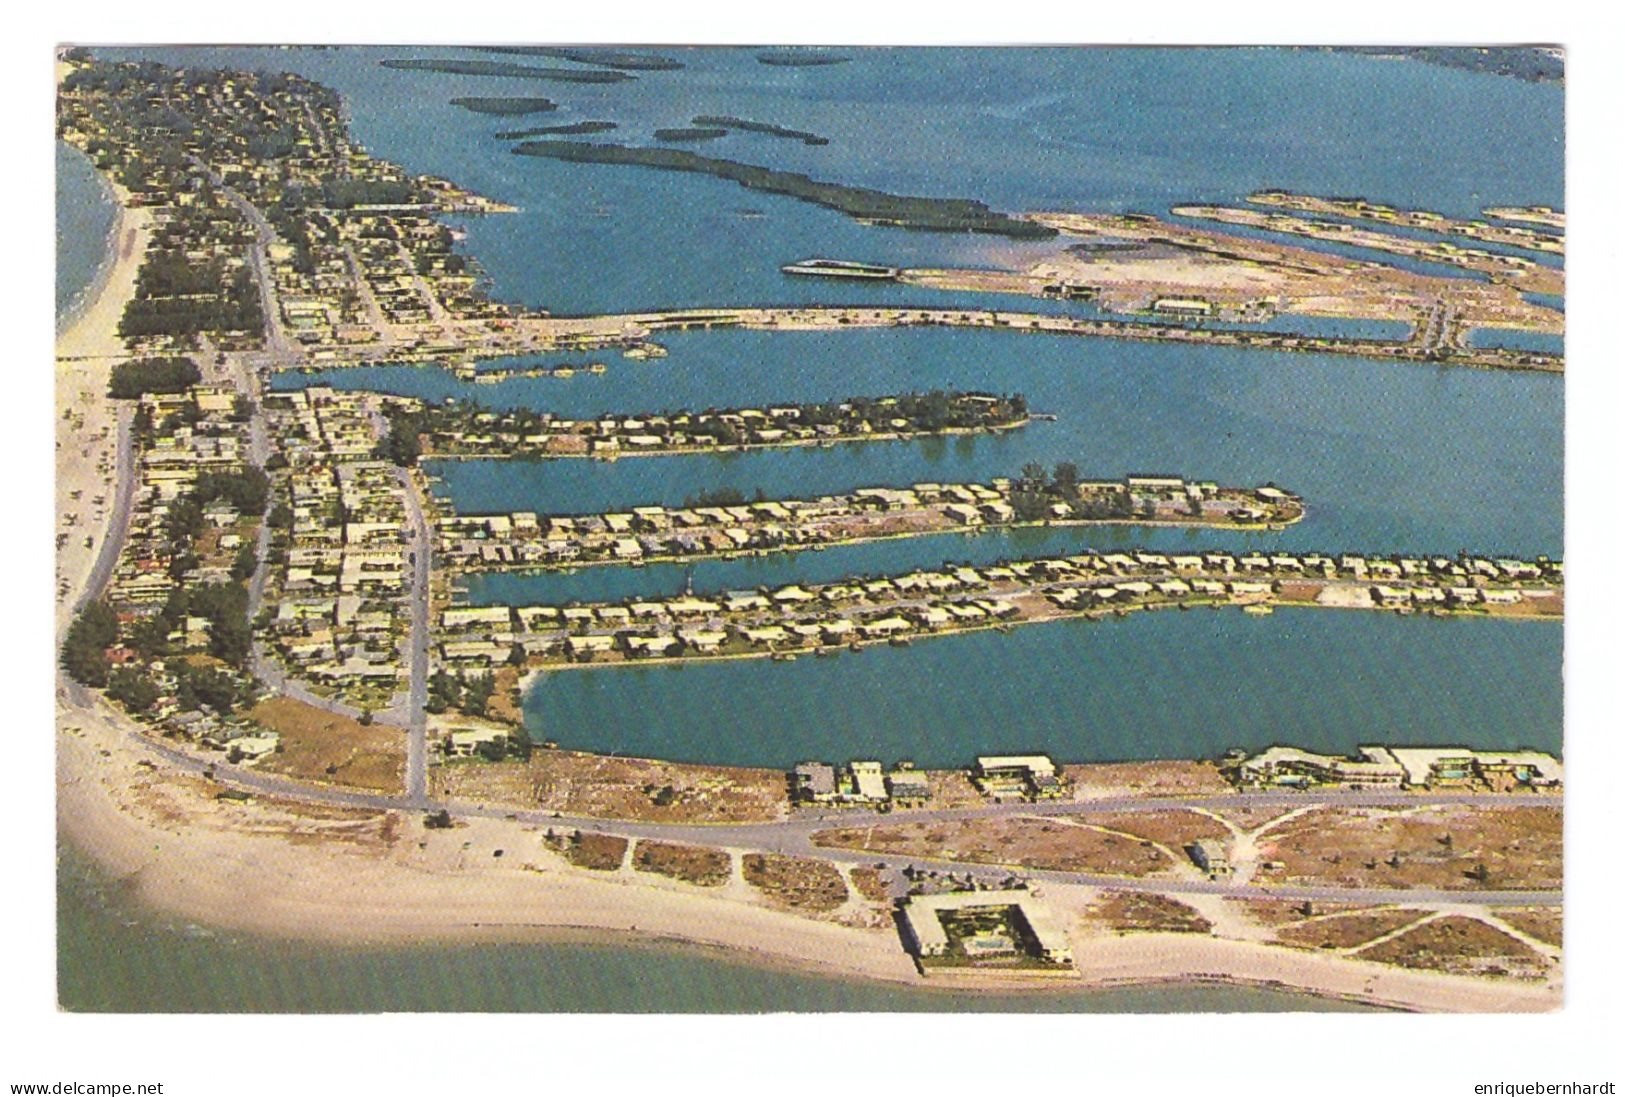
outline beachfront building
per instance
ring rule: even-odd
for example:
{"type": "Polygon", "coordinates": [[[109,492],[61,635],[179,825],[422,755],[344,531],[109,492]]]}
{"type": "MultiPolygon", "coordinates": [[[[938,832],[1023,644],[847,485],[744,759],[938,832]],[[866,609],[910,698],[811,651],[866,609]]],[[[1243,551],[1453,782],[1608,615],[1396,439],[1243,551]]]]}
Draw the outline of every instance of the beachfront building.
{"type": "Polygon", "coordinates": [[[1253,787],[1308,788],[1319,785],[1341,785],[1360,788],[1486,788],[1497,791],[1550,788],[1562,785],[1563,764],[1552,755],[1533,751],[1477,751],[1463,747],[1424,748],[1361,746],[1354,757],[1321,754],[1287,746],[1276,746],[1239,762],[1232,771],[1238,784],[1253,787]]]}
{"type": "Polygon", "coordinates": [[[911,764],[903,763],[886,775],[885,780],[887,790],[893,803],[902,806],[912,806],[922,804],[930,798],[930,788],[926,773],[915,769],[911,764]]]}
{"type": "Polygon", "coordinates": [[[1407,785],[1420,788],[1487,787],[1495,791],[1510,791],[1560,787],[1563,780],[1563,764],[1549,754],[1531,751],[1481,751],[1458,747],[1420,748],[1393,748],[1392,753],[1404,771],[1407,785]]]}
{"type": "Polygon", "coordinates": [[[1239,782],[1246,785],[1303,788],[1324,784],[1398,788],[1405,782],[1405,771],[1389,749],[1381,746],[1361,746],[1354,757],[1322,754],[1287,746],[1275,746],[1241,762],[1237,770],[1239,782]]]}
{"type": "Polygon", "coordinates": [[[982,891],[964,891],[908,898],[900,908],[905,942],[925,974],[932,968],[992,966],[1001,967],[1038,966],[1071,967],[1074,953],[1060,920],[1031,892],[1020,888],[982,891]]]}
{"type": "Polygon", "coordinates": [[[855,760],[839,767],[821,762],[804,762],[797,765],[789,775],[793,802],[803,804],[883,805],[890,802],[889,781],[880,762],[871,760],[855,760]]]}
{"type": "Polygon", "coordinates": [[[984,794],[997,799],[1017,797],[1035,800],[1059,798],[1063,791],[1063,785],[1053,761],[1046,755],[1027,755],[1023,756],[978,756],[970,778],[984,794]]]}

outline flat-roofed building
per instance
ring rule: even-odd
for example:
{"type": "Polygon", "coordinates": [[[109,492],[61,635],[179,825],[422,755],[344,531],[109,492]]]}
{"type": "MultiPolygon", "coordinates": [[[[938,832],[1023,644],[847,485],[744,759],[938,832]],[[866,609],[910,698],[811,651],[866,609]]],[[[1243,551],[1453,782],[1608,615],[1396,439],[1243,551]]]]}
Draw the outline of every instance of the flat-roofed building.
{"type": "Polygon", "coordinates": [[[905,901],[901,911],[907,945],[920,961],[959,961],[973,966],[978,958],[997,959],[1015,952],[1059,967],[1073,964],[1072,949],[1064,928],[1048,908],[1029,891],[1020,889],[980,890],[911,897],[905,901]],[[1000,929],[983,933],[979,923],[996,920],[1000,929]]]}
{"type": "Polygon", "coordinates": [[[832,801],[836,795],[835,769],[832,765],[820,762],[804,762],[795,766],[791,773],[792,797],[799,802],[824,803],[832,801]]]}
{"type": "Polygon", "coordinates": [[[1019,795],[1036,799],[1058,797],[1062,790],[1060,780],[1053,761],[1046,755],[1028,755],[1024,756],[983,756],[978,758],[972,773],[973,780],[985,794],[996,797],[1019,795]]]}
{"type": "Polygon", "coordinates": [[[1233,873],[1226,848],[1222,842],[1212,839],[1200,839],[1188,845],[1187,850],[1194,864],[1214,880],[1227,878],[1233,873]]]}

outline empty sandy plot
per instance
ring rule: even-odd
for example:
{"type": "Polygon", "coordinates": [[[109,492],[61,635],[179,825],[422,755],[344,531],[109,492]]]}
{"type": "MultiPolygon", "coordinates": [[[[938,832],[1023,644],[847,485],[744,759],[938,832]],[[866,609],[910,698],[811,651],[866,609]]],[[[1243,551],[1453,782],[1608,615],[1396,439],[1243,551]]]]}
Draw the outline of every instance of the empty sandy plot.
{"type": "Polygon", "coordinates": [[[1466,975],[1534,979],[1545,977],[1550,965],[1538,952],[1502,931],[1475,919],[1462,916],[1447,916],[1433,920],[1358,952],[1360,958],[1412,968],[1466,975]]]}
{"type": "Polygon", "coordinates": [[[1213,924],[1193,908],[1168,896],[1135,892],[1110,892],[1085,912],[1087,920],[1101,924],[1117,932],[1131,931],[1209,933],[1213,924]]]}
{"type": "Polygon", "coordinates": [[[731,856],[723,851],[709,848],[648,840],[640,840],[634,851],[633,865],[639,871],[659,874],[700,886],[715,887],[726,883],[731,873],[731,856]]]}
{"type": "Polygon", "coordinates": [[[1281,942],[1299,947],[1337,949],[1358,947],[1417,921],[1426,913],[1412,908],[1366,911],[1317,917],[1283,927],[1276,936],[1281,942]]]}
{"type": "Polygon", "coordinates": [[[363,725],[359,721],[286,697],[275,697],[260,702],[248,713],[255,721],[281,734],[280,749],[257,763],[259,769],[296,778],[391,792],[400,791],[404,782],[406,738],[403,728],[384,724],[363,725]]]}
{"type": "Polygon", "coordinates": [[[1118,794],[1141,794],[1149,796],[1226,793],[1234,790],[1213,763],[1199,761],[1155,761],[1151,762],[1069,765],[1062,767],[1062,774],[1080,796],[1118,794]]]}
{"type": "Polygon", "coordinates": [[[1290,925],[1315,916],[1368,910],[1373,908],[1356,904],[1317,902],[1300,900],[1235,898],[1227,897],[1223,902],[1240,910],[1250,919],[1262,925],[1272,927],[1290,925]]]}
{"type": "Polygon", "coordinates": [[[1487,808],[1463,805],[1396,811],[1381,809],[1327,808],[1306,813],[1267,833],[1260,849],[1265,857],[1285,867],[1268,873],[1268,878],[1356,887],[1547,889],[1562,886],[1562,808],[1554,806],[1523,805],[1487,808]]]}
{"type": "Polygon", "coordinates": [[[622,866],[629,843],[627,839],[617,836],[578,831],[566,837],[557,837],[548,843],[562,852],[567,860],[574,866],[600,871],[616,871],[622,866]]]}
{"type": "Polygon", "coordinates": [[[528,761],[438,767],[433,776],[434,793],[448,798],[469,799],[603,818],[668,822],[707,821],[758,821],[776,819],[787,813],[786,777],[778,771],[692,765],[555,750],[536,750],[528,761]]]}
{"type": "Polygon", "coordinates": [[[1563,942],[1563,912],[1561,908],[1549,907],[1540,907],[1515,910],[1502,909],[1496,912],[1497,916],[1509,925],[1537,940],[1550,945],[1560,947],[1563,942]]]}
{"type": "Polygon", "coordinates": [[[815,859],[772,854],[751,853],[743,857],[742,870],[745,880],[777,903],[796,910],[826,912],[840,908],[848,899],[848,890],[838,870],[828,862],[815,859]]]}
{"type": "Polygon", "coordinates": [[[903,823],[869,827],[834,828],[813,834],[815,844],[869,850],[881,854],[1139,877],[1171,869],[1174,862],[1151,842],[1055,820],[1028,818],[984,818],[942,822],[903,823]]]}
{"type": "Polygon", "coordinates": [[[1229,837],[1229,829],[1222,823],[1198,812],[1183,810],[1160,810],[1156,811],[1109,813],[1087,813],[1074,817],[1083,823],[1125,832],[1165,845],[1178,852],[1201,838],[1224,839],[1229,837]]]}

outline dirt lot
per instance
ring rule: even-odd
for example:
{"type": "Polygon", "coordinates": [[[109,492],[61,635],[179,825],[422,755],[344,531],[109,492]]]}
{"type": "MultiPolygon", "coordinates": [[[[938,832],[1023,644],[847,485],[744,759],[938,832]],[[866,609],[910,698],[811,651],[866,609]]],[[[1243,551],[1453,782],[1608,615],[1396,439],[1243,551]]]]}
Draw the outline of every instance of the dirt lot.
{"type": "Polygon", "coordinates": [[[1318,917],[1281,928],[1277,935],[1279,941],[1299,947],[1337,949],[1358,947],[1414,922],[1424,915],[1423,910],[1378,910],[1318,917]]]}
{"type": "Polygon", "coordinates": [[[1562,946],[1563,922],[1563,911],[1559,908],[1538,907],[1519,910],[1501,910],[1497,912],[1501,920],[1541,942],[1555,946],[1562,946]]]}
{"type": "Polygon", "coordinates": [[[1314,916],[1336,913],[1347,913],[1375,909],[1354,904],[1315,902],[1296,900],[1264,899],[1242,899],[1227,897],[1225,903],[1235,906],[1259,924],[1273,927],[1293,924],[1314,916]]]}
{"type": "Polygon", "coordinates": [[[280,750],[255,764],[262,771],[303,779],[394,792],[400,791],[404,784],[406,737],[403,728],[376,724],[369,726],[290,698],[278,697],[259,702],[249,714],[254,720],[281,735],[280,750]]]}
{"type": "Polygon", "coordinates": [[[560,851],[573,866],[601,871],[616,871],[622,866],[629,843],[627,839],[616,836],[577,831],[567,836],[561,836],[548,843],[560,851]]]}
{"type": "Polygon", "coordinates": [[[727,852],[709,848],[645,840],[639,841],[634,852],[633,864],[638,871],[655,873],[700,886],[715,887],[726,883],[731,873],[731,858],[727,852]]]}
{"type": "Polygon", "coordinates": [[[554,750],[535,750],[529,761],[435,767],[430,774],[435,795],[533,807],[570,814],[643,821],[764,821],[787,815],[786,776],[780,771],[691,765],[554,750]]]}
{"type": "Polygon", "coordinates": [[[834,910],[844,904],[848,896],[848,890],[838,870],[828,862],[815,859],[773,854],[750,853],[744,856],[742,867],[744,878],[775,902],[798,911],[825,912],[834,910]]]}
{"type": "Polygon", "coordinates": [[[868,866],[859,866],[851,869],[850,874],[852,885],[862,897],[873,902],[889,903],[890,895],[880,872],[868,866]]]}
{"type": "Polygon", "coordinates": [[[493,674],[494,690],[487,707],[487,718],[518,727],[523,725],[523,716],[516,691],[520,672],[519,668],[510,666],[497,667],[493,674]]]}
{"type": "Polygon", "coordinates": [[[1128,833],[1163,844],[1180,853],[1188,845],[1202,838],[1227,839],[1231,833],[1222,823],[1194,811],[1178,810],[1155,811],[1096,814],[1091,813],[1075,816],[1082,822],[1128,833]]]}
{"type": "Polygon", "coordinates": [[[1447,916],[1434,920],[1389,940],[1360,951],[1360,958],[1407,967],[1470,975],[1507,976],[1526,979],[1541,978],[1550,966],[1539,953],[1503,932],[1475,919],[1461,916],[1447,916]]]}
{"type": "Polygon", "coordinates": [[[935,809],[982,805],[988,801],[972,784],[966,771],[951,771],[929,771],[926,777],[932,795],[926,806],[935,809]]]}
{"type": "Polygon", "coordinates": [[[1218,809],[1214,812],[1245,830],[1254,830],[1297,809],[1298,804],[1278,807],[1242,807],[1218,809]]]}
{"type": "Polygon", "coordinates": [[[1555,806],[1516,806],[1485,808],[1451,805],[1400,812],[1384,809],[1331,808],[1305,813],[1266,835],[1260,849],[1266,859],[1284,863],[1285,869],[1261,874],[1261,878],[1363,887],[1512,888],[1548,889],[1562,886],[1562,809],[1555,806]]]}
{"type": "Polygon", "coordinates": [[[1153,762],[1074,765],[1062,766],[1062,772],[1067,782],[1081,795],[1101,795],[1109,793],[1134,793],[1147,795],[1216,794],[1233,791],[1232,786],[1222,777],[1214,763],[1193,761],[1161,761],[1153,762]]]}
{"type": "Polygon", "coordinates": [[[871,827],[837,828],[814,833],[813,841],[820,845],[867,850],[896,857],[916,856],[1027,867],[1141,877],[1172,868],[1169,857],[1148,843],[1056,820],[1024,818],[984,818],[945,822],[902,823],[871,827]]]}
{"type": "Polygon", "coordinates": [[[1192,907],[1166,896],[1133,892],[1110,893],[1085,913],[1089,919],[1101,923],[1118,932],[1140,931],[1209,933],[1213,925],[1192,907]]]}

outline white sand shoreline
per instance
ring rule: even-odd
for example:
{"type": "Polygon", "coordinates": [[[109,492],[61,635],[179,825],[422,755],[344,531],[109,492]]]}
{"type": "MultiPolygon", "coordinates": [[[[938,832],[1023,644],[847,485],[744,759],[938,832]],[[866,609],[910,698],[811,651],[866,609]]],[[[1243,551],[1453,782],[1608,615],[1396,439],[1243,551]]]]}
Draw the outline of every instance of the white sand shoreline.
{"type": "MultiPolygon", "coordinates": [[[[187,920],[257,936],[337,946],[385,947],[574,941],[698,950],[728,960],[773,969],[907,987],[932,993],[1059,993],[1149,985],[1215,984],[1256,987],[1406,1010],[1486,1012],[1551,1010],[1561,1005],[1561,984],[1469,979],[1326,956],[1252,942],[1183,934],[1080,935],[1075,939],[1079,976],[1025,983],[981,974],[936,981],[920,976],[892,928],[857,928],[789,913],[716,889],[701,889],[629,872],[595,873],[540,856],[539,829],[500,819],[476,819],[452,832],[424,832],[415,818],[403,818],[389,850],[281,835],[270,821],[253,833],[215,818],[156,818],[137,792],[170,776],[142,766],[147,754],[129,734],[124,718],[98,699],[93,710],[65,708],[59,737],[58,812],[60,836],[127,885],[131,901],[187,920]],[[424,855],[418,842],[442,844],[424,855]]],[[[201,812],[225,810],[194,796],[201,812]]]]}
{"type": "MultiPolygon", "coordinates": [[[[113,208],[113,217],[102,240],[101,256],[91,278],[71,298],[68,307],[57,315],[55,333],[59,339],[76,324],[95,303],[106,288],[117,265],[118,246],[126,226],[126,209],[110,181],[92,165],[91,170],[99,189],[101,199],[113,208]]],[[[58,142],[74,149],[76,155],[84,156],[83,152],[67,142],[58,142]]],[[[57,258],[60,264],[60,253],[57,258]]]]}

